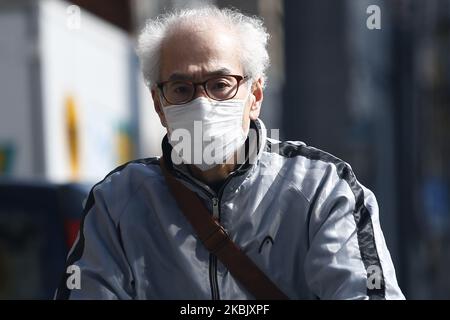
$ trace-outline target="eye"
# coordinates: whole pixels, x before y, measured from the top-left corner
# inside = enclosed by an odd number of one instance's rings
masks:
[[[211,89],[214,90],[222,90],[227,89],[233,86],[232,85],[227,79],[215,79],[211,84]]]
[[[191,93],[192,89],[192,87],[189,83],[183,82],[175,82],[171,83],[168,83],[167,86],[167,90],[166,92],[171,95],[185,95]]]
[[[179,94],[183,94],[189,92],[190,90],[190,86],[183,84],[179,85],[177,85],[172,88],[171,90],[175,93]]]

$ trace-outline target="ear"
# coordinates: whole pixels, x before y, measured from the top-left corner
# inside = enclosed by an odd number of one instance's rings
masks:
[[[249,116],[251,120],[256,120],[259,116],[263,99],[263,78],[259,78],[256,82],[254,82],[252,86],[251,93],[254,97],[255,98],[252,102],[250,107]]]
[[[167,128],[167,125],[166,120],[164,114],[162,110],[162,105],[161,101],[160,96],[158,93],[157,88],[153,87],[152,86],[151,93],[153,99],[155,111],[156,111],[160,119],[162,126]]]

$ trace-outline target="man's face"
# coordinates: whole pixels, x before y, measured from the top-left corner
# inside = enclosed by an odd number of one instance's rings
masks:
[[[215,24],[211,24],[207,26],[198,26],[193,28],[186,28],[176,31],[164,41],[161,54],[160,77],[160,81],[175,80],[186,80],[196,82],[203,82],[214,76],[228,74],[245,76],[243,70],[239,57],[239,44],[231,32],[222,26]],[[260,106],[262,101],[262,94],[261,81],[257,81],[253,86],[250,80],[241,84],[237,93],[234,99],[244,99],[248,97],[244,111],[243,120],[243,128],[246,132],[249,127],[250,119],[256,119],[259,115]],[[157,89],[152,89],[152,93],[156,110],[160,117],[162,124],[167,127],[162,109],[169,103],[163,99]],[[205,92],[198,86],[196,92],[195,98],[202,96],[207,97]],[[252,89],[249,97],[249,85]]]

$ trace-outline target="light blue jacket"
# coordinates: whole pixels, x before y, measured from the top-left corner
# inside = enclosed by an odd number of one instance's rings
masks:
[[[299,142],[281,142],[268,139],[262,121],[251,122],[257,133],[258,143],[254,151],[249,151],[248,161],[232,173],[218,193],[191,176],[183,165],[175,166],[169,161],[169,168],[177,178],[201,197],[212,213],[218,217],[233,241],[292,299],[384,299],[404,299],[403,294],[398,286],[393,265],[380,225],[377,202],[373,193],[359,183],[349,165],[334,156]],[[92,189],[84,209],[84,216],[79,236],[67,259],[67,266],[79,268],[79,286],[70,273],[65,274],[56,293],[58,299],[254,299],[216,258],[205,249],[177,205],[166,184],[157,157],[130,162],[116,169]],[[164,159],[170,159],[171,147],[165,137],[163,144]]]

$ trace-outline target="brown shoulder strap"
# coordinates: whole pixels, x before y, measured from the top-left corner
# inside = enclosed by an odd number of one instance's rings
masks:
[[[257,299],[272,299],[276,300],[289,299],[256,265],[229,237],[224,229],[212,216],[202,203],[196,194],[174,178],[169,172],[161,156],[160,162],[162,171],[170,189],[179,207],[193,227],[204,246],[221,261],[234,277]]]

